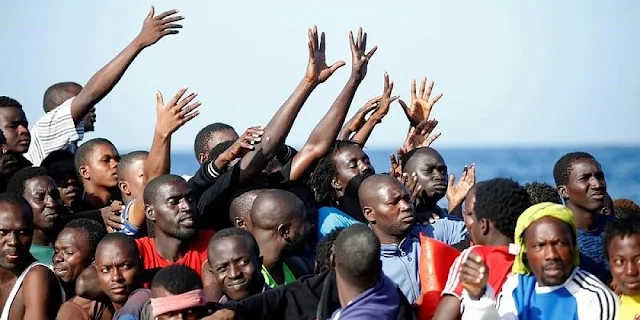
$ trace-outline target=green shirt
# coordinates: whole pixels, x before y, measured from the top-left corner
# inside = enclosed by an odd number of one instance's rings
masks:
[[[52,265],[53,263],[54,248],[53,247],[37,245],[36,244],[32,244],[30,248],[30,253],[40,262],[48,265]]]
[[[266,285],[267,285],[271,288],[277,288],[278,284],[273,278],[263,264],[261,271],[265,281]],[[295,281],[296,279],[293,273],[292,272],[284,262],[283,265],[283,271],[285,279],[285,283],[283,284],[288,284]]]

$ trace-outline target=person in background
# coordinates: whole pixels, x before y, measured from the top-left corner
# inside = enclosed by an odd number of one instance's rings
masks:
[[[604,173],[599,162],[590,154],[583,152],[573,152],[564,155],[555,163],[553,173],[558,193],[562,198],[565,204],[572,212],[577,229],[577,243],[581,257],[580,262],[581,268],[594,275],[603,282],[608,283],[611,278],[608,264],[603,253],[602,237],[607,223],[614,219],[613,215],[601,215],[607,195],[607,187]]]
[[[611,222],[607,225],[604,237],[604,252],[609,263],[613,280],[620,299],[620,307],[617,319],[638,319],[640,316],[640,216],[636,215],[630,215]]]
[[[240,137],[233,127],[224,123],[217,122],[207,125],[198,132],[194,141],[194,151],[196,159],[201,165],[210,160],[208,156],[211,150],[218,144],[228,141],[236,141]]]
[[[462,302],[464,309],[462,319],[546,319],[550,320],[571,319],[615,320],[618,314],[618,300],[608,287],[591,274],[579,267],[579,255],[576,239],[576,227],[571,211],[562,205],[551,203],[540,203],[529,208],[518,218],[514,238],[520,250],[514,262],[512,269],[513,275],[508,277],[496,302],[494,289],[487,285],[490,271],[482,257],[472,254],[467,257],[460,272],[460,280],[464,287]]]
[[[534,182],[525,183],[524,186],[528,193],[532,204],[536,204],[546,202],[550,202],[560,204],[562,204],[562,200],[559,195],[556,188],[551,185],[547,183],[543,182],[534,181]]]
[[[7,145],[7,141],[1,129],[0,132],[0,193],[6,192],[6,186],[9,180],[15,173],[21,169],[19,166],[18,159],[17,155],[13,152],[9,151]]]
[[[75,163],[76,171],[82,182],[84,193],[81,203],[78,207],[78,211],[86,211],[100,209],[109,206],[116,201],[115,195],[118,181],[117,174],[117,167],[120,160],[120,156],[115,146],[109,140],[101,138],[96,138],[83,143],[78,149],[75,154]],[[121,202],[117,200],[118,206],[121,210]]]
[[[511,179],[497,178],[479,182],[468,192],[463,213],[466,225],[474,245],[463,251],[453,264],[449,272],[447,283],[442,293],[442,300],[439,304],[433,319],[438,320],[451,320],[458,319],[463,311],[460,309],[463,290],[463,284],[459,281],[461,269],[465,260],[472,254],[482,257],[491,271],[488,282],[494,289],[496,294],[500,293],[503,284],[510,273],[515,256],[513,245],[516,222],[521,213],[531,206],[528,190]]]
[[[28,122],[26,116],[20,103],[14,99],[6,96],[0,96],[0,129],[3,133],[6,141],[6,151],[12,154],[15,161],[16,171],[23,168],[34,165],[22,155],[27,152],[31,142],[31,135],[28,126]]]
[[[621,199],[615,199],[613,202],[613,208],[614,208],[613,212],[617,219],[627,216],[632,215],[640,215],[640,206],[631,200],[627,199]]]
[[[234,196],[231,202],[229,210],[229,218],[235,227],[246,229],[251,229],[250,223],[251,225],[250,215],[251,209],[255,200],[261,191],[263,189],[252,189],[244,192],[239,192],[239,195]]]
[[[47,169],[47,170],[57,185],[62,201],[66,208],[72,213],[76,212],[75,208],[77,203],[81,201],[83,194],[82,185],[79,180],[75,169],[74,160],[74,154],[66,150],[57,150],[52,152],[41,162],[41,166]]]
[[[325,236],[318,244],[315,251],[315,274],[320,274],[328,270],[332,269],[331,263],[334,251],[334,243],[336,239],[340,233],[345,228],[337,228]]]
[[[39,261],[44,264],[51,265],[54,252],[53,244],[59,232],[64,224],[63,220],[65,212],[58,190],[53,180],[44,168],[40,167],[28,167],[19,171],[11,178],[7,187],[8,191],[21,195],[28,202],[32,209],[34,225],[33,238],[30,250],[31,254]]]
[[[142,236],[141,232],[146,220],[144,214],[144,210],[141,210],[142,214],[136,215],[131,214],[131,209],[133,204],[137,199],[141,198],[144,190],[144,174],[145,166],[149,153],[145,151],[133,151],[123,156],[118,164],[117,172],[118,180],[118,187],[121,193],[123,202],[125,206],[120,215],[121,219],[124,221],[123,228],[117,231],[136,237]]]
[[[146,48],[154,44],[166,35],[177,34],[181,25],[174,23],[184,18],[180,16],[176,16],[177,10],[172,10],[156,15],[153,6],[144,20],[142,29],[129,45],[118,54],[115,58],[93,75],[84,88],[75,82],[63,82],[52,85],[45,92],[43,99],[43,108],[46,113],[38,120],[33,128],[33,140],[28,149],[27,157],[36,167],[50,153],[57,150],[65,149],[75,154],[77,143],[82,140],[84,133],[94,130],[96,105],[110,92],[122,77],[135,58]]]

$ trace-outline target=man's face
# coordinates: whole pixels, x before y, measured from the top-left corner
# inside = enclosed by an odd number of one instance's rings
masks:
[[[600,165],[597,161],[590,159],[579,159],[571,163],[568,178],[568,183],[566,186],[566,193],[562,196],[575,205],[589,211],[599,211],[605,206],[606,188],[606,184],[605,177]]]
[[[346,145],[334,151],[333,158],[336,168],[337,174],[336,181],[342,191],[345,188],[351,179],[358,175],[362,175],[375,174],[375,170],[373,168],[367,155],[363,152],[361,148],[356,145]]]
[[[258,254],[252,250],[251,246],[248,241],[240,236],[230,236],[215,241],[208,249],[209,267],[223,293],[231,300],[238,301],[261,291],[263,282],[261,272],[261,263]]]
[[[444,160],[441,155],[434,151],[433,153],[428,153],[423,151],[419,151],[413,155],[414,159],[411,160],[411,166],[405,170],[409,175],[415,172],[419,183],[422,186],[423,190],[422,194],[430,199],[439,200],[443,198],[446,194],[448,183],[448,174],[447,167]]]
[[[111,188],[117,186],[117,166],[120,159],[118,152],[113,145],[104,143],[95,145],[84,166],[80,166],[80,173],[82,177],[88,180],[95,185],[107,188]]]
[[[474,188],[467,195],[465,199],[463,212],[463,216],[465,224],[472,242],[477,245],[482,245],[482,238],[481,221],[478,221],[474,211],[475,207],[475,203],[476,197]]]
[[[52,176],[58,188],[59,193],[63,203],[68,206],[71,206],[72,203],[82,198],[82,187],[74,170],[66,171],[53,173]]]
[[[198,156],[198,160],[201,164],[209,160],[216,160],[214,159],[208,159],[208,153],[216,146],[220,143],[230,141],[235,141],[239,139],[239,137],[235,130],[231,129],[224,129],[226,130],[221,130],[213,132],[209,137],[206,143],[207,148],[205,153],[201,152]]]
[[[150,209],[152,209],[155,216],[156,233],[160,231],[175,239],[186,240],[190,239],[196,234],[196,205],[186,182],[184,181],[172,181],[160,186],[153,204],[150,204]]]
[[[140,264],[140,258],[136,254],[135,250],[128,244],[123,241],[116,240],[98,245],[95,257],[95,263],[98,274],[98,281],[103,292],[109,297],[111,301],[117,304],[124,304],[127,300],[129,296],[136,288],[136,279],[138,274],[141,269]]]
[[[31,245],[33,234],[33,225],[31,209],[26,205],[22,206],[5,202],[0,204],[0,246],[2,249],[2,254],[0,257],[0,268],[7,270],[15,270],[21,267],[26,267],[30,254],[29,250]]]
[[[90,265],[93,258],[88,242],[88,235],[86,230],[81,228],[66,228],[61,231],[56,240],[54,246],[53,265],[54,271],[61,280],[66,283],[72,283],[79,277],[86,267]]]
[[[545,217],[534,222],[525,230],[524,235],[526,250],[526,256],[527,262],[538,282],[542,286],[552,286],[559,285],[565,282],[571,274],[573,267],[573,260],[574,250],[576,250],[571,228],[568,224],[558,219],[550,217]]]
[[[35,177],[25,181],[25,188],[22,196],[27,200],[33,211],[34,220],[34,224],[37,229],[49,231],[54,229],[60,223],[64,213],[61,199],[57,188],[52,178],[48,176]]]
[[[28,129],[28,122],[25,114],[22,109],[11,107],[2,107],[0,110],[0,129],[2,130],[7,141],[7,146],[8,150],[21,154],[27,152],[30,144],[30,133]]]
[[[608,247],[609,261],[612,276],[614,281],[617,285],[619,290],[626,295],[635,296],[640,295],[640,234],[633,234],[625,237],[614,237],[611,241]]]
[[[413,204],[409,193],[405,187],[397,181],[384,181],[378,187],[377,195],[378,195],[377,201],[364,208],[364,214],[373,227],[379,230],[384,234],[392,236],[399,236],[403,235],[413,226],[414,220],[414,213]]]

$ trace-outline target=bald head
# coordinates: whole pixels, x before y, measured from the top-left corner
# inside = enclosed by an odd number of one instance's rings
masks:
[[[384,243],[397,243],[395,242],[387,242],[390,238],[395,239],[402,239],[413,225],[414,213],[413,202],[409,193],[405,186],[395,178],[391,176],[378,174],[368,177],[362,184],[359,189],[359,197],[363,214],[380,240]]]
[[[381,270],[380,251],[380,243],[378,238],[368,226],[361,224],[357,224],[343,230],[337,238],[334,244],[335,266],[336,271],[344,280],[353,285],[363,289],[373,286],[377,280]]]
[[[412,150],[408,153],[402,158],[402,167],[404,172],[417,172],[414,169],[418,164],[428,159],[442,160],[444,163],[442,155],[436,150],[430,147],[423,147],[421,148],[417,148]]]
[[[259,194],[263,190],[259,189],[254,189],[242,193],[234,198],[231,202],[229,209],[229,217],[231,222],[237,227],[242,227],[237,224],[238,220],[240,220],[245,223],[249,220],[251,210],[254,203]]]
[[[376,174],[369,177],[363,181],[358,190],[358,196],[362,208],[374,206],[381,201],[381,194],[386,194],[390,190],[403,190],[406,188],[397,179],[389,175],[380,174]]]
[[[280,224],[285,224],[295,219],[304,220],[306,215],[305,207],[301,200],[291,192],[275,189],[265,189],[258,194],[253,203],[250,213],[251,224],[255,228],[266,230],[277,228]]]

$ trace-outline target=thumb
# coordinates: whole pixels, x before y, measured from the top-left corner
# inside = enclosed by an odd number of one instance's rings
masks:
[[[332,65],[329,68],[331,72],[332,73],[336,71],[338,69],[346,64],[344,61],[340,61],[336,62]]]
[[[405,113],[405,115],[409,116],[409,109],[405,102],[401,99],[398,99],[398,103],[400,104],[402,108]]]
[[[160,108],[164,106],[162,93],[158,90],[156,90],[156,99],[157,107]]]
[[[149,19],[153,18],[155,10],[154,6],[151,6],[150,10],[146,18],[146,20],[151,20]]]

